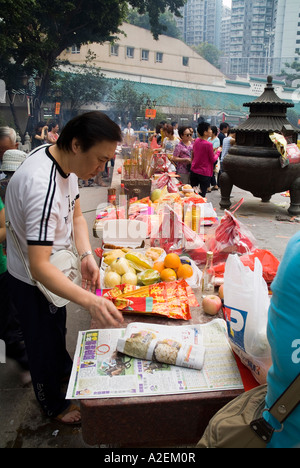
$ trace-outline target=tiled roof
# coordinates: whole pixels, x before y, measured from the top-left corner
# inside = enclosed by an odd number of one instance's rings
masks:
[[[187,106],[196,108],[221,110],[225,109],[230,110],[230,109],[237,110],[237,108],[242,110],[245,100],[249,100],[250,96],[227,93],[176,87],[153,84],[141,83],[130,81],[132,88],[137,92],[142,94],[143,93],[152,100],[156,99],[158,106],[163,106],[182,107]],[[116,90],[121,87],[128,81],[124,80],[109,80],[114,82]]]
[[[246,94],[238,94],[193,89],[183,87],[154,84],[131,81],[119,79],[108,79],[115,85],[115,89],[121,88],[125,83],[129,83],[137,93],[144,94],[152,100],[157,100],[157,106],[167,107],[165,106],[176,107],[192,107],[202,109],[221,111],[229,110],[236,111],[240,111],[244,113],[243,107],[248,107],[254,102],[261,102],[262,98],[266,102],[271,101],[270,95],[263,95],[257,98]],[[293,106],[292,101],[287,99],[284,101],[277,96],[278,103],[288,103],[288,108]],[[296,113],[300,114],[300,102],[294,102],[294,109]]]

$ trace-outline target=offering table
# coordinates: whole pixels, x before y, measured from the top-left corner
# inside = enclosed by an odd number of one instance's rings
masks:
[[[91,446],[103,444],[118,447],[168,447],[182,445],[194,445],[198,442],[205,430],[210,419],[217,411],[244,391],[243,389],[198,393],[166,395],[162,396],[119,398],[89,399],[80,400],[82,420],[82,433],[84,442]],[[212,318],[203,313],[201,306],[201,294],[200,289],[195,289],[194,292],[201,307],[191,308],[192,320],[186,321],[168,319],[158,316],[124,315],[125,320],[124,329],[131,322],[155,323],[172,326],[200,324],[209,322]],[[221,311],[218,318],[222,318]],[[93,323],[91,328],[96,328]]]

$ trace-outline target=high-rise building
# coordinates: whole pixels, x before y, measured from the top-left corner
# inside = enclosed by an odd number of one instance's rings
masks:
[[[221,23],[221,27],[220,46],[220,50],[222,54],[226,56],[229,55],[230,49],[231,27],[231,8],[224,6],[223,7],[223,13]]]
[[[268,74],[280,75],[286,64],[299,60],[300,44],[300,0],[232,0],[230,35],[230,48],[222,49],[224,56],[220,59],[222,72],[229,76],[248,75],[264,76]]]
[[[274,33],[274,64],[273,68],[275,73],[280,73],[285,67],[285,63],[291,63],[295,61],[300,61],[300,4],[299,0],[277,0],[276,11],[276,23]]]
[[[204,42],[215,45],[219,50],[220,46],[221,29],[222,9],[222,0],[187,0],[187,2],[181,10],[182,18],[176,19],[178,28],[180,29],[183,39],[189,46],[198,45]]]
[[[228,74],[239,75],[250,74],[259,75],[263,75],[271,71],[269,60],[273,53],[274,30],[275,22],[275,15],[277,0],[232,0],[231,23],[231,28],[230,49],[229,53],[230,61],[226,61],[230,66],[229,70],[226,70]]]

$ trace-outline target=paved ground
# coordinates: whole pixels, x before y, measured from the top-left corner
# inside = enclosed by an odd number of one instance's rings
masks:
[[[10,361],[5,364],[0,364],[0,448],[88,448],[82,439],[80,428],[65,427],[49,421],[41,413],[37,404],[30,384],[24,387],[22,383],[20,371],[14,362]],[[236,204],[243,196],[246,200],[237,213],[238,218],[250,229],[256,238],[258,247],[270,250],[278,259],[282,258],[289,239],[300,229],[297,221],[292,221],[287,212],[290,199],[278,194],[273,197],[270,203],[264,204],[258,199],[254,199],[252,195],[234,187],[232,202]],[[98,204],[106,201],[107,189],[100,187],[81,188],[81,200],[82,208],[89,226],[93,249],[98,246],[99,240],[93,238],[92,229],[95,217],[95,211]],[[77,306],[72,304],[68,306],[68,350],[72,356],[74,353],[78,331],[88,329],[90,321],[88,313],[82,310]],[[224,214],[219,208],[220,192],[214,192],[208,196],[208,201],[212,202],[219,215]]]

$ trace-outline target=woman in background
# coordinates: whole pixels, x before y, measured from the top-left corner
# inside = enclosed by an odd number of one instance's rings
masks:
[[[191,142],[191,132],[189,127],[184,126],[179,128],[178,132],[181,139],[179,143],[175,148],[172,161],[176,165],[177,169],[177,173],[180,177],[181,181],[184,185],[189,184],[190,178],[191,155],[192,155],[193,144]]]
[[[47,137],[48,126],[44,123],[46,122],[39,122],[32,137],[32,149],[34,149],[48,142]]]

